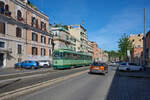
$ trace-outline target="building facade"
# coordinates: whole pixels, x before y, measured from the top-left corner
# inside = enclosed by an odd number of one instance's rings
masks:
[[[76,51],[76,38],[73,37],[69,32],[69,31],[62,27],[52,27],[51,30],[53,34],[54,48],[55,50],[62,49],[69,49],[75,51]]]
[[[81,25],[71,25],[67,27],[69,28],[68,29],[71,35],[76,38],[77,42],[76,43],[76,51],[83,52],[84,52],[88,53],[88,46],[89,48],[88,43],[88,36],[85,28]]]
[[[38,10],[32,7],[27,0],[0,0],[0,66],[3,67],[13,67],[15,63],[25,60],[31,60],[29,59],[36,60],[40,60],[45,59],[50,60],[51,58],[52,46],[51,44],[52,34],[47,32],[48,27],[49,23],[49,19],[46,15],[42,13]]]
[[[141,56],[141,55],[143,51],[143,36],[145,36],[141,33],[142,34],[131,34],[129,38],[129,39],[132,43],[133,47],[132,60],[132,62],[139,64],[141,64],[142,59]]]
[[[149,31],[146,36],[146,64],[149,68],[150,66],[150,31]],[[143,57],[144,59],[144,56]]]
[[[99,45],[95,42],[91,42],[93,49],[93,60],[95,61],[99,61],[100,54],[98,46]]]
[[[93,57],[94,51],[93,46],[91,41],[88,41],[88,53],[92,55]]]

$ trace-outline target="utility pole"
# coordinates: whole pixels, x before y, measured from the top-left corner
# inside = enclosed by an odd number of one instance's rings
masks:
[[[144,8],[144,67],[146,64],[146,8]]]

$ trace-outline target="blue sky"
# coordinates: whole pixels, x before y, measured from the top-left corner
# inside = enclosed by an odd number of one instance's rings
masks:
[[[134,34],[143,32],[143,27],[144,19],[143,21],[144,8],[146,8],[147,12],[146,11],[147,19],[147,31],[149,30],[150,26],[150,0],[30,0],[32,3],[36,5],[39,9],[50,17],[50,22],[51,24],[55,23],[59,23],[67,25],[76,24],[81,24],[83,20],[84,20],[87,31],[89,38],[89,40],[94,41],[98,43],[99,47],[105,50],[118,50],[118,46],[117,43],[122,34],[125,33],[129,34],[134,33]]]

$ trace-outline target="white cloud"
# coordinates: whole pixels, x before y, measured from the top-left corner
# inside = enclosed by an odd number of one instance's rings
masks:
[[[135,32],[139,33],[143,31],[143,13],[142,11],[144,10],[140,9],[141,10],[134,8],[130,8],[123,10],[124,11],[118,13],[118,14],[113,16],[111,21],[106,25],[98,30],[94,32],[90,32],[93,33],[91,34],[90,38],[88,39],[98,42],[99,46],[100,47],[104,49],[110,50],[113,49],[117,50],[117,44],[118,40],[122,34],[122,33],[126,33],[128,34],[133,33],[137,33]],[[95,34],[96,35],[91,35],[93,34]]]

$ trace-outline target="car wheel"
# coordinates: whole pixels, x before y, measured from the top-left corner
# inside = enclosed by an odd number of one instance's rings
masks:
[[[130,71],[130,69],[128,68],[125,70]]]
[[[46,64],[45,63],[44,68],[48,68],[48,65]]]
[[[35,67],[33,66],[31,66],[31,69],[35,69]]]
[[[142,68],[140,68],[139,71],[142,71]]]

